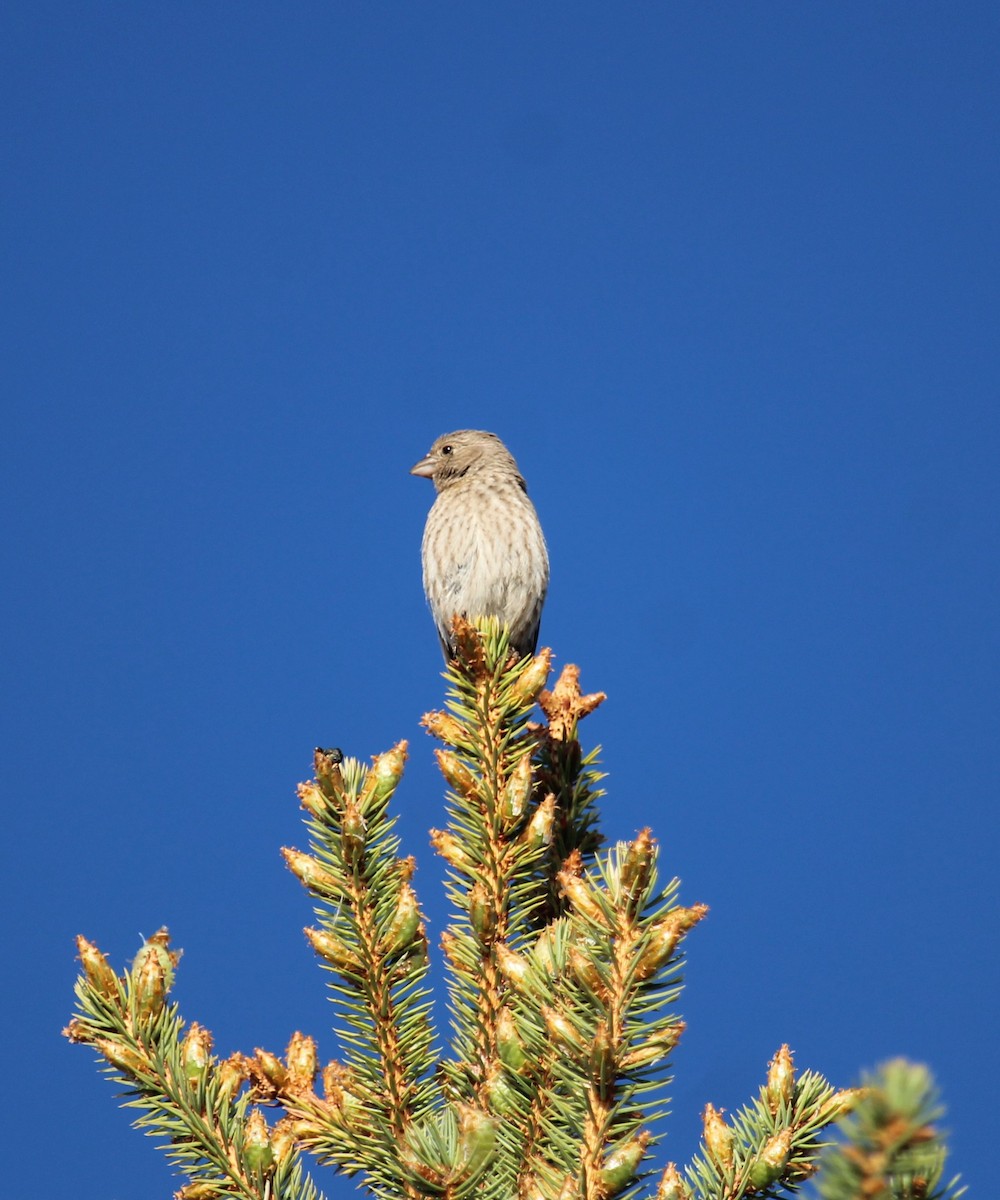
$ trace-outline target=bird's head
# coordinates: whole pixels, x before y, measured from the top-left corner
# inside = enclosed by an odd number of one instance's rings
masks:
[[[432,479],[438,493],[472,474],[497,470],[513,475],[523,488],[523,482],[514,459],[503,443],[494,433],[478,430],[460,430],[440,437],[434,442],[426,456],[411,468],[411,474]]]

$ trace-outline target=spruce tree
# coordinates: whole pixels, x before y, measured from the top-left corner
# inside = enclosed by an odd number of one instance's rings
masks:
[[[91,1046],[138,1116],[135,1125],[153,1134],[185,1179],[177,1200],[315,1200],[320,1194],[302,1152],[358,1181],[379,1200],[480,1197],[484,1200],[604,1200],[643,1196],[664,1200],[728,1200],[785,1195],[808,1181],[824,1200],[957,1200],[957,1183],[943,1183],[945,1150],[935,1124],[941,1115],[925,1068],[893,1062],[856,1089],[837,1089],[813,1071],[796,1072],[788,1046],[777,1049],[757,1095],[729,1120],[710,1103],[705,1106],[703,1142],[689,1165],[652,1177],[646,1164],[664,1116],[672,1053],[685,1028],[677,1009],[686,940],[708,911],[704,904],[681,905],[678,879],[664,877],[652,831],[605,849],[597,824],[601,781],[596,751],[581,748],[579,725],[605,696],[581,693],[578,669],[568,665],[549,691],[550,651],[518,661],[497,622],[456,623],[457,658],[448,666],[446,705],[424,717],[447,787],[446,827],[431,831],[432,847],[445,859],[452,920],[440,943],[447,963],[451,1032],[446,1041],[432,1020],[427,936],[410,857],[401,856],[391,805],[408,753],[402,742],[365,765],[334,750],[316,750],[314,779],[298,788],[310,850],[284,849],[285,862],[311,896],[317,920],[305,936],[327,973],[341,1058],[319,1067],[315,1040],[295,1031],[283,1056],[263,1049],[216,1058],[211,1033],[197,1022],[186,1024],[169,995],[178,959],[165,929],[146,940],[126,974],[118,976],[97,947],[81,936],[77,1010],[66,1032],[71,1041]]]

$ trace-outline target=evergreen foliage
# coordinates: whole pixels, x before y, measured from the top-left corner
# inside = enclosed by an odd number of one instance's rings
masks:
[[[844,1141],[827,1154],[818,1187],[822,1200],[845,1200],[857,1196],[872,1200],[957,1200],[967,1190],[959,1185],[957,1177],[946,1183],[942,1182],[947,1151],[936,1124],[943,1114],[930,1074],[924,1066],[896,1059],[866,1079],[843,1126]]]
[[[452,920],[441,941],[447,961],[452,1033],[445,1058],[438,1050],[427,983],[428,946],[410,858],[401,857],[390,806],[408,751],[403,742],[365,766],[334,751],[316,750],[314,780],[299,787],[311,850],[284,849],[287,865],[312,896],[317,921],[305,934],[327,972],[342,1058],[318,1069],[314,1039],[295,1032],[283,1058],[264,1050],[215,1058],[210,1033],[196,1022],[186,1027],[169,995],[177,960],[164,929],[145,942],[127,974],[118,977],[96,946],[81,937],[78,1007],[66,1035],[97,1050],[106,1073],[126,1089],[126,1103],[187,1179],[177,1200],[318,1200],[301,1151],[361,1181],[380,1200],[481,1197],[485,1200],[605,1200],[655,1194],[657,1200],[731,1200],[787,1194],[813,1175],[834,1123],[851,1111],[842,1147],[830,1154],[818,1186],[823,1200],[958,1200],[955,1185],[940,1186],[944,1156],[929,1077],[923,1068],[893,1063],[861,1089],[837,1091],[813,1071],[796,1076],[787,1046],[776,1053],[758,1097],[730,1120],[707,1104],[702,1147],[684,1172],[672,1164],[653,1185],[644,1164],[665,1106],[671,1054],[685,1028],[677,1012],[684,940],[708,909],[679,904],[677,879],[660,880],[657,846],[649,830],[606,850],[597,828],[598,754],[581,750],[578,725],[605,697],[581,694],[577,668],[568,667],[549,691],[550,652],[519,661],[510,654],[504,627],[455,621],[457,658],[449,665],[447,707],[424,716],[448,788],[446,828],[432,831],[432,845],[447,862]],[[280,1115],[269,1125],[264,1107]]]

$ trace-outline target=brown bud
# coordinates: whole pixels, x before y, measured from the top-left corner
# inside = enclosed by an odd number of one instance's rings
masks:
[[[450,659],[448,670],[450,675],[480,681],[486,676],[486,665],[483,641],[484,634],[491,631],[494,636],[499,632],[499,622],[494,618],[486,618],[476,623],[482,626],[482,630],[456,612],[452,617],[451,626],[452,636],[449,640],[455,652],[454,658]]]
[[[324,1069],[322,1074],[325,1099],[346,1123],[351,1124],[363,1113],[362,1103],[356,1091],[357,1086],[353,1071],[332,1060]]]
[[[497,1118],[472,1105],[457,1102],[459,1135],[458,1156],[463,1178],[467,1181],[478,1177],[493,1156],[499,1123]]]
[[[537,806],[521,836],[523,843],[531,849],[537,850],[551,844],[555,812],[555,796],[550,794]]]
[[[590,1049],[590,1061],[591,1075],[603,1097],[606,1086],[615,1078],[616,1057],[614,1044],[612,1040],[607,1022],[601,1018],[597,1023]]]
[[[317,781],[325,797],[331,802],[338,812],[345,798],[345,787],[341,767],[343,756],[339,750],[325,750],[318,747],[314,753],[314,769]]]
[[[416,894],[408,882],[401,886],[396,912],[382,940],[383,951],[388,954],[395,954],[408,950],[422,934],[421,929],[419,905]]]
[[[165,965],[170,969],[171,977],[173,973],[167,954],[160,946],[147,942],[140,951],[134,963],[131,977],[133,986],[137,1013],[140,1017],[150,1019],[158,1015],[163,1007],[168,987],[168,982]]]
[[[501,1115],[508,1115],[518,1108],[518,1093],[501,1061],[493,1060],[486,1069],[483,1087],[483,1093],[490,1110]]]
[[[650,831],[647,827],[641,831],[633,842],[629,843],[621,859],[618,882],[620,893],[630,913],[634,916],[640,911],[646,895],[656,858],[656,845]]]
[[[315,1111],[306,1116],[299,1116],[291,1120],[290,1131],[298,1146],[312,1148],[317,1140],[325,1137],[329,1132],[327,1118],[331,1111],[328,1103],[317,1098],[313,1105]]]
[[[552,651],[544,647],[538,654],[531,659],[512,685],[510,691],[511,700],[516,704],[527,707],[533,704],[544,687],[551,669]]]
[[[793,1057],[787,1044],[783,1044],[776,1053],[769,1064],[766,1087],[766,1099],[771,1112],[776,1115],[782,1105],[790,1102],[794,1094],[794,1072]]]
[[[61,1032],[72,1044],[93,1044],[96,1039],[92,1028],[75,1016]]]
[[[675,1163],[670,1162],[662,1175],[654,1200],[691,1200],[691,1194],[677,1168]]]
[[[525,812],[532,792],[533,782],[531,756],[526,752],[518,761],[508,778],[502,790],[500,800],[500,815],[507,825],[511,825],[519,821]]]
[[[519,1071],[524,1065],[527,1059],[521,1039],[518,1034],[515,1021],[510,1009],[504,1006],[500,1010],[497,1018],[496,1033],[497,1049],[502,1062],[512,1070]]]
[[[467,799],[475,798],[478,793],[478,780],[458,756],[448,750],[436,749],[435,754],[441,771],[450,788],[457,794]]]
[[[281,852],[289,868],[306,888],[337,899],[345,896],[344,889],[338,878],[319,862],[316,858],[292,848],[282,848]]]
[[[164,951],[169,951],[170,941],[170,936],[169,929],[165,926],[161,926],[156,932],[147,939],[148,943],[161,947]],[[176,966],[183,952],[178,950],[169,953],[170,960],[172,965]]]
[[[469,741],[469,733],[461,723],[449,713],[441,711],[427,712],[421,719],[421,723],[431,735],[451,746],[455,747],[465,744]]]
[[[653,926],[638,963],[635,974],[638,980],[644,980],[648,978],[668,962],[682,937],[708,913],[708,907],[702,903],[689,908],[676,907]]]
[[[580,667],[566,663],[552,691],[541,691],[538,697],[539,704],[548,718],[548,736],[555,741],[570,741],[574,736],[578,723],[597,708],[606,698],[605,693],[582,694],[579,686]]]
[[[480,941],[485,945],[491,942],[495,934],[497,926],[497,916],[495,907],[487,890],[482,883],[476,882],[469,892],[469,911],[470,921]]]
[[[552,1006],[542,1005],[540,1009],[544,1021],[551,1035],[564,1046],[579,1051],[585,1049],[585,1041],[567,1016]]]
[[[627,1070],[642,1069],[656,1065],[666,1058],[676,1046],[685,1029],[684,1022],[678,1022],[662,1032],[645,1038],[631,1051],[625,1057],[622,1065]]]
[[[270,1135],[270,1141],[276,1164],[280,1166],[287,1162],[296,1150],[296,1122],[286,1116],[276,1124]]]
[[[335,1061],[331,1061],[323,1068],[322,1075],[324,1094],[325,1098],[338,1106],[342,1101],[343,1081],[346,1070],[341,1064]]]
[[[341,829],[341,841],[345,865],[352,870],[360,867],[364,859],[367,834],[367,824],[359,804],[349,797],[344,806]]]
[[[360,960],[355,952],[340,939],[331,933],[307,927],[304,932],[314,951],[341,973],[357,975],[360,971]]]
[[[287,1047],[286,1058],[288,1073],[287,1090],[294,1092],[307,1091],[311,1089],[317,1070],[316,1041],[296,1030]]]
[[[237,1051],[219,1065],[217,1077],[223,1092],[233,1094],[249,1077],[248,1059]]]
[[[187,1184],[174,1193],[174,1200],[219,1200],[224,1195],[225,1183],[206,1180],[200,1180]]]
[[[467,874],[473,874],[473,865],[459,839],[452,833],[432,828],[430,840],[433,849],[453,867]]]
[[[825,1101],[821,1107],[818,1116],[820,1122],[824,1124],[835,1122],[845,1115],[853,1111],[859,1102],[869,1093],[870,1089],[862,1087],[860,1088],[842,1089],[836,1092]]]
[[[189,1082],[193,1084],[204,1077],[209,1066],[212,1043],[212,1036],[209,1030],[194,1021],[187,1031],[181,1045],[181,1060],[184,1073]]]
[[[277,1056],[261,1048],[255,1048],[255,1061],[258,1070],[263,1076],[275,1089],[280,1091],[286,1082],[288,1077],[287,1069]]]
[[[704,1140],[708,1156],[723,1173],[731,1169],[734,1162],[734,1133],[731,1127],[724,1121],[721,1111],[717,1110],[710,1103],[705,1106],[703,1114]]]
[[[366,776],[360,795],[360,804],[363,811],[368,812],[371,807],[377,810],[384,806],[394,791],[403,773],[408,751],[408,743],[403,739],[389,750],[376,756]]]
[[[166,995],[173,983],[176,964],[180,957],[180,952],[169,952],[169,931],[164,927],[145,941],[133,961],[130,977],[137,1017],[149,1019],[155,1017],[162,1009]]]
[[[266,1174],[273,1169],[275,1158],[266,1121],[259,1108],[253,1108],[244,1126],[243,1159],[252,1171],[259,1171]]]
[[[543,1173],[531,1173],[525,1176],[518,1193],[525,1200],[581,1200],[581,1193],[576,1174],[562,1175],[558,1173],[558,1168],[550,1163],[543,1163]]]
[[[609,919],[598,897],[598,890],[587,881],[564,868],[558,872],[557,878],[563,893],[568,900],[575,913],[598,927],[607,928],[609,924]]]
[[[457,971],[467,973],[468,969],[462,960],[459,940],[453,934],[446,930],[441,934],[440,945],[452,968]]]
[[[773,1135],[766,1144],[750,1168],[749,1173],[750,1182],[756,1190],[763,1191],[780,1178],[787,1164],[792,1148],[792,1130],[785,1128]]]
[[[561,956],[559,952],[557,928],[550,925],[541,931],[535,941],[532,951],[532,956],[538,964],[548,975],[553,976],[559,973],[562,968]]]
[[[303,782],[298,785],[297,792],[301,807],[317,819],[321,820],[330,815],[329,801],[320,788],[314,782]]]
[[[500,970],[506,980],[516,991],[520,991],[524,985],[530,968],[527,960],[523,955],[512,950],[506,943],[498,942],[494,944],[494,950]]]
[[[170,935],[167,927],[163,926],[147,939],[147,945],[157,948],[161,955],[161,960],[167,978],[168,988],[173,985],[174,970],[182,957],[183,951],[179,949],[175,950],[170,950]],[[138,952],[142,954],[143,948]]]
[[[602,1001],[607,998],[608,989],[601,976],[600,970],[592,958],[576,945],[570,945],[567,954],[567,964],[575,979],[593,995]]]
[[[103,953],[92,943],[82,936],[77,936],[76,943],[80,959],[89,984],[94,991],[105,998],[112,998],[118,994],[119,982]]]
[[[150,1065],[148,1060],[135,1049],[107,1038],[96,1038],[92,1040],[95,1046],[114,1067],[127,1074],[136,1075],[148,1073]]]
[[[602,1196],[611,1197],[619,1194],[635,1177],[651,1137],[648,1132],[642,1131],[637,1137],[633,1138],[617,1147],[608,1155],[599,1174]]]

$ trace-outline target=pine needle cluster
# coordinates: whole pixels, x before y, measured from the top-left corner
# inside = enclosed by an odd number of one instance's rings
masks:
[[[520,661],[509,652],[507,629],[490,622],[455,624],[456,657],[449,667],[446,706],[424,717],[447,787],[446,827],[431,831],[432,846],[445,860],[452,919],[441,940],[447,965],[451,1032],[443,1054],[432,1021],[426,924],[413,884],[414,860],[401,855],[390,805],[408,754],[403,742],[365,764],[318,749],[313,780],[299,787],[311,847],[283,850],[287,865],[311,895],[317,920],[304,932],[328,976],[341,1058],[319,1068],[316,1041],[296,1031],[283,1057],[265,1050],[216,1058],[210,1033],[196,1022],[186,1026],[169,994],[178,958],[164,929],[145,942],[129,971],[118,977],[95,945],[80,937],[81,973],[69,1039],[96,1048],[104,1069],[126,1092],[126,1102],[186,1178],[177,1200],[315,1200],[320,1196],[301,1154],[354,1176],[379,1200],[481,1197],[485,1200],[604,1200],[654,1194],[657,1200],[729,1200],[780,1195],[813,1176],[832,1124],[853,1110],[846,1143],[821,1178],[823,1200],[893,1197],[897,1200],[955,1200],[959,1192],[939,1187],[943,1154],[927,1089],[902,1065],[859,1091],[838,1091],[812,1071],[797,1077],[787,1046],[775,1053],[759,1096],[731,1119],[707,1105],[702,1146],[686,1170],[671,1164],[656,1182],[648,1180],[648,1153],[665,1110],[671,1055],[685,1029],[678,1013],[684,940],[708,911],[704,905],[681,906],[677,878],[660,879],[658,847],[650,831],[606,849],[598,829],[598,753],[581,749],[578,725],[605,697],[581,692],[577,668],[567,667],[549,691],[550,651]]]

